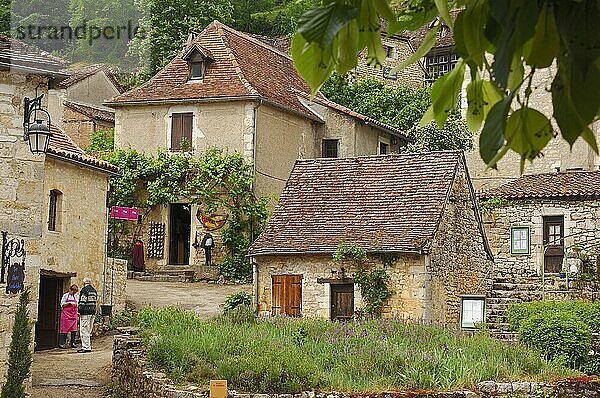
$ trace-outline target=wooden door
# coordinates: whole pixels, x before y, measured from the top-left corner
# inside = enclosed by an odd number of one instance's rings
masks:
[[[354,284],[331,284],[331,309],[330,307],[331,320],[343,320],[352,318],[354,314]]]
[[[169,244],[169,265],[189,265],[190,247],[191,215],[191,208],[189,204],[170,204],[170,211]]]
[[[42,275],[40,281],[38,309],[38,318],[35,327],[35,350],[41,350],[55,348],[58,346],[58,339],[60,315],[60,300],[62,295],[63,283],[63,278],[53,277],[48,277]]]
[[[301,316],[302,288],[302,275],[272,275],[272,315],[284,315],[297,317]]]
[[[543,218],[543,242],[545,247],[544,258],[544,273],[558,273],[562,271],[562,266],[564,254],[564,216],[549,216]]]

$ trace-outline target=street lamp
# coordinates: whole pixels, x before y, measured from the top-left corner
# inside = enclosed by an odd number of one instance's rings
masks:
[[[50,130],[51,124],[51,118],[49,113],[41,107],[41,103],[43,96],[43,94],[32,100],[26,97],[24,100],[24,121],[23,125],[24,129],[24,140],[29,142],[29,147],[32,154],[45,154],[47,151],[49,142],[52,135]]]

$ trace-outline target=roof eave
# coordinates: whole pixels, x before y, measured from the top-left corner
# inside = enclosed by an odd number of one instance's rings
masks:
[[[134,106],[157,105],[168,105],[173,104],[194,103],[219,102],[225,102],[237,100],[241,101],[246,100],[252,100],[261,99],[260,95],[250,94],[251,95],[235,96],[214,97],[198,98],[165,99],[145,100],[123,101],[107,101],[102,104],[104,105],[113,108],[125,106]]]
[[[52,158],[84,167],[106,174],[112,177],[117,177],[121,176],[121,173],[101,167],[102,166],[95,165],[79,160],[66,156],[56,153],[48,151],[45,156]]]
[[[322,255],[335,253],[336,250],[331,249],[315,250],[282,251],[272,250],[274,249],[268,249],[270,250],[250,253],[246,257],[268,256],[285,255],[301,255],[322,254]],[[385,249],[366,249],[365,252],[368,253],[387,253],[410,254],[417,254],[419,255],[428,253],[427,251],[422,249],[414,248],[416,249],[391,249],[393,250]]]
[[[24,72],[30,74],[35,74],[47,76],[55,78],[67,78],[70,76],[67,74],[62,72],[46,69],[27,66],[12,64],[14,63],[0,62],[0,68],[3,67],[7,68],[10,70],[15,70]]]
[[[411,143],[415,140],[405,135],[390,127],[389,127],[375,123],[367,119],[368,120],[364,120],[364,123],[369,126],[371,126],[387,133],[403,140]]]

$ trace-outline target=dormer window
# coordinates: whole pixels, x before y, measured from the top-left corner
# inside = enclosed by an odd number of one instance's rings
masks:
[[[188,46],[182,57],[187,62],[189,69],[189,80],[202,81],[206,73],[208,64],[214,60],[209,50],[201,46],[199,43],[195,42]]]

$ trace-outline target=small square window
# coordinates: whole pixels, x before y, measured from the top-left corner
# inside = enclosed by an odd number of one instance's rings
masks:
[[[485,322],[485,296],[467,296],[461,298],[461,310],[460,314],[461,328],[466,329],[474,329],[476,324]]]
[[[512,226],[511,229],[511,254],[530,254],[530,228],[527,226]]]
[[[338,156],[338,141],[340,140],[334,139],[324,139],[322,142],[322,157],[325,158],[337,158]]]
[[[201,62],[195,62],[190,64],[190,79],[202,79],[204,75],[204,64]]]
[[[380,141],[379,144],[379,154],[381,155],[385,155],[389,153],[389,144],[385,143]]]

